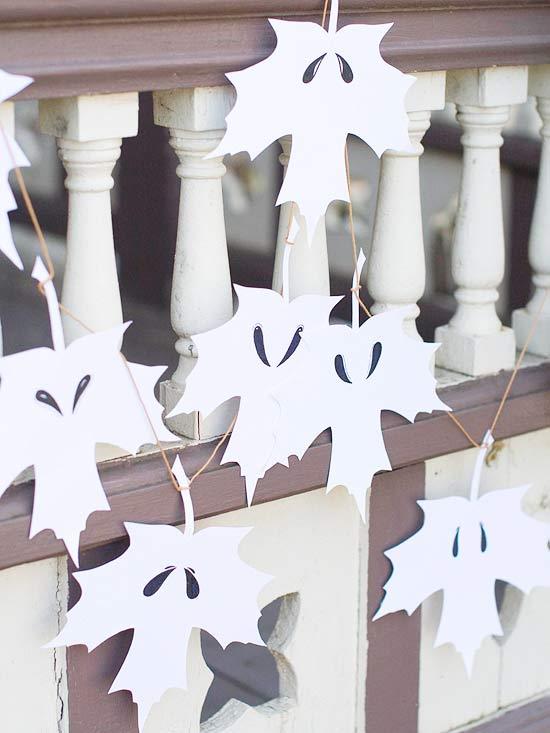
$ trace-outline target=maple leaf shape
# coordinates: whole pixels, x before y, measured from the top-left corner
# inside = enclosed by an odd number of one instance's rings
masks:
[[[405,150],[410,148],[405,100],[406,93],[414,81],[414,77],[405,75],[384,61],[380,54],[380,43],[393,24],[372,25],[356,24],[337,29],[338,2],[333,0],[328,32],[316,23],[270,20],[277,37],[277,46],[271,56],[248,69],[226,74],[237,91],[237,102],[227,118],[227,133],[211,157],[246,150],[253,159],[271,143],[285,135],[292,135],[292,153],[277,204],[294,201],[307,222],[307,237],[311,241],[319,220],[332,200],[349,201],[345,156],[346,137],[352,133],[364,140],[379,156],[387,149]]]
[[[457,497],[418,502],[424,514],[424,526],[409,539],[385,553],[392,563],[393,572],[385,586],[386,594],[374,619],[399,610],[404,610],[410,615],[426,598],[439,591],[443,591],[443,606],[435,646],[451,642],[462,655],[467,671],[470,676],[475,655],[483,640],[490,635],[502,635],[495,595],[495,580],[504,581],[527,593],[537,586],[550,586],[550,559],[548,550],[549,526],[526,515],[521,508],[522,499],[530,486],[490,492],[475,500]]]
[[[402,323],[409,313],[409,308],[392,310],[369,318],[361,327],[357,326],[333,325],[304,335],[315,369],[277,390],[274,396],[281,406],[279,432],[295,450],[300,459],[316,436],[329,427],[332,432],[332,449],[327,492],[342,484],[354,496],[364,520],[367,494],[374,474],[381,470],[392,470],[385,447],[380,423],[382,410],[393,411],[413,422],[419,412],[449,409],[436,395],[436,381],[430,367],[438,344],[427,344],[405,335]]]
[[[64,542],[74,562],[78,565],[79,536],[91,512],[109,509],[95,461],[96,443],[109,443],[134,454],[144,444],[156,442],[155,433],[162,441],[177,441],[176,437],[164,427],[161,416],[163,409],[154,397],[154,386],[167,367],[149,367],[125,361],[120,353],[121,338],[129,323],[106,331],[84,336],[64,348],[58,307],[52,282],[46,286],[55,349],[37,348],[0,358],[0,413],[3,417],[0,427],[1,454],[0,467],[0,497],[14,479],[27,467],[35,466],[35,488],[30,537],[49,527]],[[35,278],[42,281],[47,274],[40,259],[33,272]]]
[[[30,163],[12,136],[0,126],[0,250],[22,271],[23,264],[14,244],[11,229],[8,212],[16,209],[17,205],[8,181],[9,172],[15,167],[29,166]],[[19,92],[34,80],[30,77],[10,74],[0,69],[0,104]]]
[[[263,645],[258,630],[258,594],[271,577],[244,563],[238,555],[238,546],[251,528],[213,527],[191,534],[169,526],[125,523],[130,539],[130,547],[123,555],[111,562],[92,570],[74,573],[82,589],[82,598],[68,614],[67,623],[60,635],[47,646],[83,644],[91,651],[109,637],[128,629],[135,629],[131,647],[110,691],[129,690],[138,709],[141,731],[151,708],[169,688],[187,689],[186,654],[192,628],[203,629],[215,637],[224,648],[233,641]]]
[[[284,461],[294,452],[281,435],[276,446],[276,436],[280,410],[279,403],[273,400],[272,393],[280,385],[307,371],[310,357],[302,342],[306,333],[328,323],[329,314],[340,298],[327,296],[303,295],[289,302],[273,290],[235,286],[239,301],[238,311],[229,322],[206,333],[192,336],[199,353],[197,364],[187,379],[184,395],[169,416],[196,411],[208,415],[219,405],[233,397],[240,397],[239,413],[229,441],[221,462],[238,462],[245,477],[248,502],[252,501],[257,482],[271,466]]]

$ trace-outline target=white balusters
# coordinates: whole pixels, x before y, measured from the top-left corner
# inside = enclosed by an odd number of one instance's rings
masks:
[[[372,243],[369,257],[367,280],[369,293],[375,301],[372,307],[372,313],[380,313],[396,307],[411,306],[411,316],[405,323],[406,330],[413,336],[419,338],[415,322],[419,309],[416,303],[423,296],[425,285],[425,263],[419,173],[419,160],[423,150],[421,141],[430,124],[431,110],[444,108],[445,100],[445,72],[429,72],[417,74],[417,80],[408,93],[406,101],[409,118],[409,130],[412,149],[407,152],[388,151],[381,158],[377,204]]]
[[[302,232],[298,234],[292,249],[290,260],[290,299],[303,294],[330,294],[330,284],[326,232],[324,218],[319,223],[310,245]],[[285,203],[280,208],[280,215],[273,278],[273,288],[281,293],[283,256],[288,234],[291,213],[298,221],[303,223],[298,207],[291,203]],[[282,152],[279,158],[285,172],[288,165],[291,149],[291,136],[286,136],[280,140]]]
[[[502,144],[501,131],[509,116],[509,105],[525,102],[527,89],[527,67],[495,67],[485,69],[447,72],[447,100],[457,103],[457,118],[463,129],[462,141],[464,150],[459,205],[453,241],[452,270],[457,289],[455,295],[458,302],[457,311],[448,325],[437,329],[435,339],[443,343],[436,356],[436,363],[440,366],[474,376],[511,368],[515,359],[515,340],[513,331],[502,326],[495,309],[499,287],[504,274],[505,255],[501,190],[499,149]]]
[[[179,355],[179,364],[170,381],[162,384],[161,398],[169,411],[183,394],[186,379],[196,363],[197,351],[191,336],[212,329],[227,321],[233,314],[232,292],[226,239],[221,179],[226,170],[221,158],[204,159],[219,143],[225,131],[225,118],[233,103],[233,90],[229,87],[216,87],[179,90],[155,93],[154,102],[155,123],[170,128],[170,143],[179,159],[177,174],[181,180],[181,194],[172,290],[171,311],[172,325],[178,337],[176,348]],[[211,437],[223,433],[228,424],[231,406],[221,407],[204,420],[198,415],[180,415],[168,421],[171,429],[178,433],[195,439]],[[236,357],[228,353],[228,358]]]
[[[529,93],[537,98],[537,108],[543,123],[541,129],[542,149],[537,193],[530,234],[529,249],[529,260],[533,273],[534,294],[526,307],[513,313],[513,324],[518,347],[522,348],[526,343],[534,317],[543,307],[541,314],[528,349],[532,353],[546,357],[550,357],[550,295],[546,296],[550,289],[550,65],[533,66],[529,71]]]
[[[122,138],[136,135],[138,128],[138,93],[123,93],[45,100],[40,102],[40,125],[43,132],[54,136],[58,139],[59,154],[67,173],[65,185],[69,193],[69,205],[67,239],[67,256],[62,295],[62,303],[87,326],[93,330],[101,330],[123,322],[113,238],[110,191],[113,186],[112,170],[120,155]],[[64,330],[68,342],[86,333],[86,329],[69,316],[64,316]]]

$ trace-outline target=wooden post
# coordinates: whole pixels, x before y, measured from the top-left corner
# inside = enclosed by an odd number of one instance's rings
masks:
[[[501,191],[499,150],[503,141],[501,133],[509,115],[509,105],[525,102],[527,90],[527,67],[497,67],[484,69],[447,72],[447,100],[457,103],[457,118],[463,129],[462,143],[464,150],[462,177],[453,243],[452,273],[458,287],[455,293],[458,304],[457,310],[449,324],[436,330],[436,340],[443,343],[436,355],[436,363],[445,368],[475,376],[512,368],[515,358],[515,340],[513,331],[501,324],[495,309],[499,286],[504,276],[505,254]]]
[[[513,315],[513,322],[518,348],[522,348],[526,343],[534,317],[543,308],[539,321],[529,346],[529,352],[546,357],[550,356],[550,297],[546,297],[550,290],[550,116],[550,65],[543,65],[529,68],[529,93],[536,98],[538,111],[542,120],[541,134],[542,138],[542,149],[537,192],[529,240],[529,260],[533,273],[532,278],[534,289],[533,295],[526,307],[515,311]]]
[[[422,139],[430,124],[431,110],[443,108],[445,102],[445,72],[429,72],[417,74],[417,80],[408,93],[406,103],[409,116],[409,131],[412,149],[405,152],[387,151],[381,160],[377,203],[372,244],[369,257],[367,280],[369,292],[375,301],[371,311],[376,314],[398,307],[411,306],[411,316],[405,322],[404,327],[410,335],[420,339],[415,322],[420,310],[416,304],[424,292],[426,275],[420,191],[419,160],[423,152]]]
[[[196,363],[197,351],[191,336],[212,329],[229,320],[233,313],[232,291],[226,239],[221,180],[226,170],[221,158],[206,159],[206,156],[216,148],[224,134],[225,118],[233,103],[233,90],[228,87],[207,87],[154,93],[154,116],[156,124],[170,128],[170,143],[179,159],[176,171],[181,181],[181,193],[172,289],[171,310],[172,326],[178,337],[175,348],[179,355],[179,364],[171,379],[161,384],[161,399],[168,410],[172,409],[183,394],[186,379]],[[232,407],[224,405],[205,418],[197,414],[177,416],[168,421],[170,429],[182,435],[195,439],[204,439],[223,433],[229,423]]]
[[[40,125],[42,132],[57,137],[60,157],[67,173],[65,184],[69,194],[67,241],[67,255],[61,303],[95,332],[123,322],[114,246],[110,192],[114,184],[111,173],[120,155],[122,138],[136,135],[138,124],[138,93],[126,93],[74,97],[40,101]],[[71,317],[64,315],[64,329],[67,342],[87,333],[86,329]]]

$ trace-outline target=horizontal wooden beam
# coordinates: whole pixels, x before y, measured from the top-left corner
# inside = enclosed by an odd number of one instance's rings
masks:
[[[55,97],[97,92],[139,91],[226,83],[224,72],[243,68],[267,56],[274,49],[275,37],[267,21],[268,17],[320,20],[321,0],[157,0],[118,0],[112,3],[105,0],[12,0],[0,4],[0,68],[33,76],[37,82],[21,94],[21,98]],[[342,0],[341,22],[395,22],[381,48],[386,59],[405,71],[445,69],[510,64],[536,64],[550,61],[550,3],[546,0],[476,0],[445,2],[438,0],[394,0],[390,3],[379,0]]]
[[[468,729],[468,733],[547,733],[550,729],[550,697],[543,697],[509,711],[504,712],[488,720]]]
[[[158,453],[114,460],[100,465],[100,472],[112,510],[93,514],[81,539],[81,548],[85,550],[117,540],[125,536],[123,521],[177,524],[184,522],[184,516],[181,501],[167,477],[166,469]],[[393,413],[384,413],[382,422],[385,442],[394,468],[407,466],[469,447],[467,440],[445,413],[421,415],[413,425]],[[48,530],[32,539],[28,539],[34,485],[31,481],[10,487],[0,502],[0,569],[62,554],[65,548]],[[497,440],[550,426],[550,363],[522,369],[519,373],[496,431]],[[259,503],[272,501],[326,486],[331,448],[330,435],[328,431],[320,435],[301,461],[291,458],[290,467],[275,466],[258,485],[255,501]],[[496,376],[466,382],[440,390],[441,398],[453,408],[471,435],[480,440],[493,418],[510,374],[503,372]],[[244,482],[235,463],[221,466],[216,459],[193,485],[192,492],[197,518],[204,518],[246,507]],[[184,462],[190,476],[201,466],[212,451],[212,442],[184,448]],[[74,490],[78,492],[78,476],[74,476]],[[172,458],[178,449],[169,452]]]

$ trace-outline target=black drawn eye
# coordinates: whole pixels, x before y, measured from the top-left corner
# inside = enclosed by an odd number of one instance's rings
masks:
[[[79,400],[91,381],[91,375],[85,375],[80,381],[77,387],[74,398],[73,405],[73,414]]]
[[[254,341],[255,347],[257,354],[260,359],[265,365],[269,367],[271,366],[269,362],[265,351],[264,338],[262,329],[260,325],[256,325],[254,332]]]
[[[379,342],[375,342],[372,353],[372,359],[370,369],[368,374],[367,379],[373,374],[379,363],[382,352],[382,344]]]
[[[335,358],[334,363],[335,369],[337,374],[341,380],[349,384],[353,384],[349,377],[346,370],[344,360],[342,355],[338,354]]]
[[[286,352],[284,356],[277,366],[280,366],[288,360],[294,353],[298,347],[301,341],[301,335],[303,331],[303,326],[299,326],[296,331]]]
[[[485,529],[482,523],[480,523],[481,533],[481,552],[484,553],[487,549],[487,537]]]
[[[200,592],[199,584],[195,576],[193,569],[189,568],[185,568],[185,570],[187,585],[186,591],[188,599],[193,599],[197,598]]]
[[[56,410],[59,414],[63,414],[59,406],[54,398],[51,394],[44,390],[40,390],[36,392],[35,398],[39,401],[43,403]]]
[[[148,582],[145,586],[143,590],[143,595],[147,597],[151,597],[158,592],[166,580],[175,569],[175,566],[169,566],[162,572],[157,575]]]
[[[455,558],[458,556],[459,552],[459,536],[460,528],[457,528],[454,540],[452,549],[452,553]]]
[[[327,55],[326,53],[321,56],[313,61],[307,68],[303,76],[303,83],[307,84],[311,82],[315,77],[317,73],[322,62]]]
[[[353,72],[349,64],[343,57],[338,54],[336,54],[338,60],[340,71],[341,76],[345,83],[349,84],[353,81],[354,77]]]

